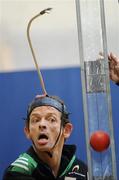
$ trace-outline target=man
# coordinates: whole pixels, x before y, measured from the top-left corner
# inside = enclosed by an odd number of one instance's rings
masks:
[[[110,75],[110,79],[116,83],[118,86],[119,84],[119,58],[117,57],[112,53],[111,52],[108,56],[109,64]]]
[[[51,180],[55,179],[68,180],[87,180],[87,166],[81,161],[76,158],[75,153],[76,149],[75,145],[64,145],[65,140],[69,137],[72,131],[72,125],[69,120],[69,114],[63,102],[59,98],[52,96],[45,95],[36,97],[29,106],[27,113],[26,124],[24,130],[27,137],[29,139],[32,141],[32,145],[27,152],[22,154],[8,167],[6,171],[3,179],[6,180]]]

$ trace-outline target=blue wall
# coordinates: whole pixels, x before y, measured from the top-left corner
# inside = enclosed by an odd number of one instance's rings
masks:
[[[1,144],[0,149],[0,179],[2,179],[3,170],[8,166],[8,164],[15,160],[19,153],[23,152],[29,147],[30,143],[25,137],[23,130],[24,124],[24,119],[22,119],[26,117],[26,111],[28,103],[33,99],[35,95],[42,93],[39,80],[36,71],[29,71],[25,72],[3,73],[0,73],[0,123],[1,127],[0,134],[0,140]],[[84,124],[83,115],[82,94],[80,74],[80,68],[64,68],[66,69],[47,70],[43,70],[43,75],[48,93],[52,95],[56,95],[61,97],[65,102],[67,104],[68,108],[71,113],[70,118],[74,126],[74,130],[70,138],[67,143],[72,143],[77,145],[77,154],[80,159],[86,161],[86,150],[85,141]],[[119,126],[118,117],[119,95],[118,97],[119,88],[113,83],[111,83],[112,99],[113,114],[115,135],[116,145],[116,152],[118,161],[116,162],[119,170],[119,139],[118,132]]]

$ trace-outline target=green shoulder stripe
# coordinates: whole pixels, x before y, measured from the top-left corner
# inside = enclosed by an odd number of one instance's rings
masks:
[[[37,162],[29,155],[26,153],[24,153],[20,155],[18,159],[17,159],[13,162],[8,170],[14,172],[12,171],[16,172],[19,172],[25,174],[31,175],[33,171],[37,166]]]

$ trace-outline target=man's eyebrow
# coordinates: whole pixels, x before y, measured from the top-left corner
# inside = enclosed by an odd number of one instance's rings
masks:
[[[41,115],[39,114],[34,112],[34,113],[31,114],[30,117],[39,117]]]
[[[36,112],[33,112],[31,115],[31,117],[35,117],[33,116],[37,117],[40,117],[42,115]],[[52,115],[56,116],[58,115],[54,112],[50,112],[45,115],[47,116],[51,116]]]

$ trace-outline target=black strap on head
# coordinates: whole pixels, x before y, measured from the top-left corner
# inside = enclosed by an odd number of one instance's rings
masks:
[[[47,95],[44,97],[35,98],[31,103],[28,108],[27,113],[27,119],[29,119],[30,115],[34,108],[35,109],[36,107],[45,106],[50,106],[55,108],[59,111],[68,119],[68,116],[69,114],[66,107],[63,102],[61,102],[54,97],[56,96],[49,96]]]
[[[61,110],[62,113],[60,125],[60,130],[56,140],[52,148],[52,151],[54,149],[58,142],[61,134],[61,130],[63,125],[63,120],[62,120],[64,112],[64,105],[62,103],[62,112]],[[53,157],[53,153],[49,152],[46,152],[49,156],[51,159]]]

